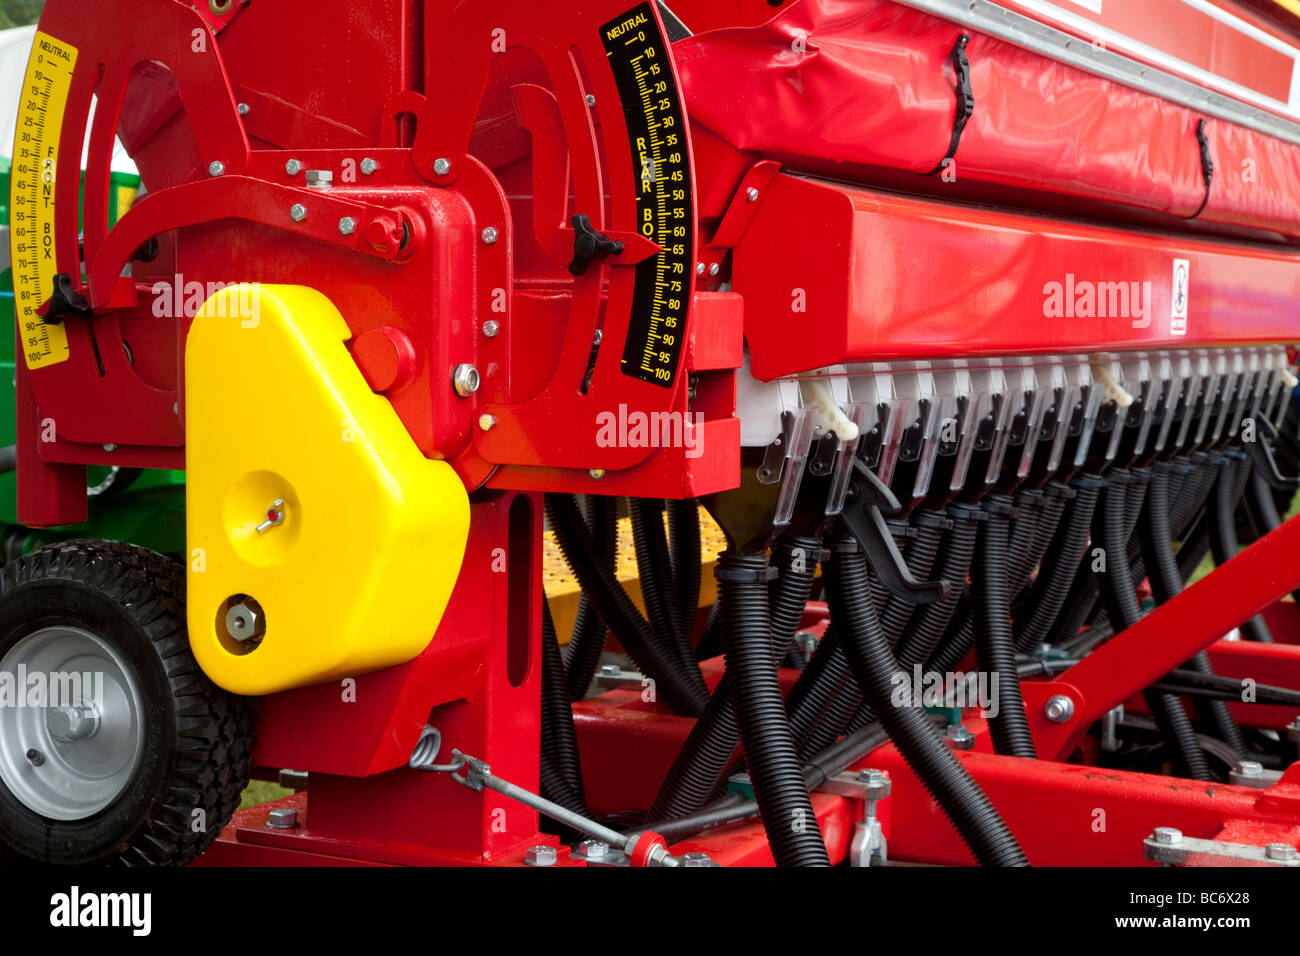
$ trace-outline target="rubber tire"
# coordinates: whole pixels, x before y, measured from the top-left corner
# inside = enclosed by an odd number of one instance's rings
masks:
[[[51,821],[28,809],[0,781],[0,854],[6,863],[151,866],[184,865],[202,853],[230,820],[248,783],[253,741],[253,713],[246,700],[216,688],[200,670],[191,653],[186,628],[184,567],[179,561],[136,546],[100,540],[70,540],[34,551],[0,569],[0,658],[21,638],[43,627],[62,624],[81,627],[111,642],[131,668],[146,703],[144,754],[134,782],[114,802],[93,816],[77,821]]]

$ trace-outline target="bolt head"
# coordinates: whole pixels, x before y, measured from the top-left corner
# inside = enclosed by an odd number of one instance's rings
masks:
[[[499,235],[497,230],[492,227],[487,227],[482,232],[482,239],[485,244],[490,245],[494,244],[498,241]]]
[[[868,785],[877,785],[882,784],[885,780],[885,776],[884,772],[878,769],[870,768],[859,771],[858,776],[858,782]]]
[[[250,106],[246,103],[240,103],[236,105],[240,116],[247,116],[250,111]]]
[[[110,453],[114,452],[116,449],[116,445],[112,443],[107,443],[102,446],[104,451]]]
[[[290,217],[295,222],[301,222],[305,219],[307,214],[305,206],[301,204],[294,204],[290,210]]]
[[[494,320],[487,320],[482,327],[482,332],[485,337],[489,338],[493,338],[498,335],[500,328],[499,323]]]
[[[588,839],[583,841],[579,845],[579,854],[588,860],[603,860],[609,855],[609,845],[602,841],[594,839]]]
[[[371,175],[378,169],[378,162],[372,158],[363,158],[359,166],[361,172],[365,175]]]
[[[532,846],[525,853],[525,863],[530,866],[554,866],[558,859],[558,853],[555,847],[547,846]]]
[[[696,268],[696,276],[703,276],[706,271],[706,265],[702,262],[698,262]]]
[[[714,263],[709,266],[708,274],[712,277],[716,277],[720,272],[720,266],[718,263]]]
[[[342,217],[339,222],[339,230],[342,235],[349,236],[355,232],[356,228],[356,223],[354,219],[350,217]]]
[[[297,815],[296,809],[290,808],[276,808],[269,812],[267,823],[269,827],[280,829],[290,829],[298,826]]]
[[[285,169],[286,173],[291,176],[296,176],[302,171],[303,167],[302,163],[299,160],[291,159],[286,162]]]
[[[451,171],[451,164],[449,160],[445,158],[437,158],[434,163],[434,172],[440,176],[445,176]]]
[[[466,398],[475,393],[480,388],[480,378],[478,370],[473,364],[463,363],[456,366],[453,371],[453,386],[458,396]]]
[[[752,203],[757,201],[759,197],[759,189],[751,187],[747,190],[746,197],[748,202]]]
[[[305,182],[308,187],[315,188],[328,188],[332,186],[333,175],[330,170],[307,170],[305,176]]]
[[[227,633],[231,638],[242,643],[249,641],[258,636],[264,622],[256,609],[243,601],[230,607],[227,611],[225,618],[225,625]]]
[[[1267,845],[1265,849],[1266,858],[1277,861],[1291,861],[1297,858],[1297,848],[1287,843],[1275,842]]]
[[[1064,695],[1055,695],[1048,700],[1045,706],[1045,713],[1049,720],[1059,723],[1066,722],[1074,715],[1074,703],[1072,699]]]
[[[620,676],[621,672],[621,668],[616,665],[601,665],[599,669],[600,676],[616,678]]]
[[[210,176],[215,177],[221,176],[225,171],[224,163],[220,161],[212,161],[209,166],[208,169]]]
[[[1238,775],[1252,777],[1263,775],[1263,766],[1259,762],[1253,761],[1240,761],[1237,765],[1235,769]]]
[[[707,854],[699,852],[685,853],[681,858],[681,867],[710,867],[713,865],[711,860]]]
[[[493,415],[485,413],[479,416],[478,423],[480,430],[485,431],[489,431],[496,425],[496,420]]]
[[[589,474],[592,479],[597,480],[602,480],[605,476],[607,472],[603,469],[590,469]]]
[[[1181,831],[1176,828],[1166,827],[1158,827],[1153,830],[1153,837],[1156,843],[1167,845],[1175,845],[1183,842],[1183,835]]]
[[[589,107],[594,107],[596,104],[596,97],[592,94],[586,94],[586,102]]]

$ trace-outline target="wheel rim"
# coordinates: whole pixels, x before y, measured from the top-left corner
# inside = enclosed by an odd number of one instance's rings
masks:
[[[12,684],[16,698],[0,708],[0,780],[21,803],[45,818],[67,822],[92,816],[111,804],[132,782],[144,749],[144,703],[130,667],[113,646],[87,630],[68,626],[54,626],[35,631],[15,644],[0,662],[0,670]],[[45,675],[49,706],[27,706],[32,675]]]

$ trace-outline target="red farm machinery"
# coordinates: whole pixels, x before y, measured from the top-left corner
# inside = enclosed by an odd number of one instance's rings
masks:
[[[1300,522],[1286,520],[1300,477],[1295,343],[1300,342],[1300,21],[1295,4],[1262,0],[314,0],[47,0],[18,104],[10,212],[15,301],[17,519],[31,529],[75,525],[87,517],[87,468],[185,471],[185,546],[164,554],[132,541],[63,537],[0,566],[0,859],[57,864],[691,866],[846,864],[1300,866]],[[140,172],[139,195],[118,211],[109,166],[119,143]],[[239,810],[250,775],[294,790]]]

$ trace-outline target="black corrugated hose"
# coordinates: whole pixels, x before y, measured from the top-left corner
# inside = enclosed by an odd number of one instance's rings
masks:
[[[722,625],[722,637],[728,675],[733,677],[731,696],[754,792],[773,857],[778,866],[829,866],[829,859],[811,803],[789,725],[773,652],[767,586],[770,572],[765,555],[736,553],[729,549],[720,555],[715,573],[726,610]]]
[[[1097,475],[1083,475],[1074,480],[1074,498],[1069,501],[1063,521],[1065,528],[1056,547],[1047,550],[1027,608],[1016,621],[1016,648],[1024,653],[1032,652],[1046,640],[1054,625],[1069,594],[1084,555],[1102,482]]]
[[[630,513],[639,582],[649,621],[664,641],[673,647],[687,672],[696,672],[694,655],[683,624],[664,526],[662,499],[629,499]]]
[[[1102,495],[1094,526],[1094,538],[1100,542],[1104,557],[1103,571],[1099,574],[1101,594],[1112,626],[1117,633],[1137,622],[1141,614],[1127,556],[1129,534],[1127,529],[1128,477],[1124,471],[1112,474]],[[1180,700],[1174,695],[1147,690],[1144,697],[1164,736],[1180,756],[1187,774],[1194,779],[1208,781],[1213,779],[1189,718]],[[1144,493],[1146,485],[1134,489]]]
[[[801,755],[816,753],[832,743],[843,733],[856,731],[874,720],[874,715],[848,669],[842,649],[838,652],[845,672],[831,692],[828,705],[815,719],[807,734],[797,734]],[[933,510],[915,511],[911,518],[913,533],[905,552],[905,559],[911,575],[918,580],[929,580],[947,531],[952,527],[952,521]],[[898,595],[887,593],[874,574],[870,574],[869,581],[873,594],[884,592],[883,610],[880,602],[873,602],[877,608],[882,631],[891,647],[900,643],[917,609],[915,605]]]
[[[699,810],[715,793],[739,743],[739,737],[731,691],[734,681],[729,669],[715,688],[708,705],[696,723],[669,771],[650,811],[649,819],[654,821],[674,818]],[[820,538],[784,536],[771,548],[777,576],[769,585],[771,647],[774,665],[783,658],[797,628],[812,589],[821,552]]]
[[[695,657],[698,662],[718,656],[722,653],[720,633],[721,619],[721,610],[720,605],[716,598],[702,630],[700,639],[696,644]]]
[[[895,653],[899,666],[905,671],[910,671],[918,664],[926,663],[940,643],[966,590],[966,583],[973,559],[979,521],[984,520],[982,513],[963,506],[954,506],[947,511],[954,523],[944,540],[943,557],[935,576],[950,583],[951,589],[944,599],[922,607],[915,615],[911,624],[895,646]]]
[[[838,545],[824,568],[831,614],[859,687],[906,762],[937,802],[980,865],[1024,866],[1028,863],[1018,843],[977,783],[971,778],[917,706],[895,706],[892,700],[897,665],[871,602],[866,559],[862,552],[846,550]]]
[[[1001,495],[990,496],[985,505],[989,517],[979,531],[977,559],[973,566],[972,583],[976,604],[976,649],[981,670],[996,679],[998,712],[988,723],[996,753],[1015,757],[1037,758],[1021,692],[1010,619],[1009,556],[1009,516],[1012,509],[1011,498]]]
[[[600,660],[606,637],[606,626],[588,595],[583,591],[580,596],[570,643],[566,649],[566,679],[570,701],[581,700],[586,697]],[[617,543],[616,498],[604,496],[588,496],[589,524],[592,536],[598,545],[600,560],[607,564],[613,564]]]
[[[813,729],[826,717],[826,712],[843,688],[845,680],[849,679],[849,668],[833,626],[829,624],[808,664],[800,674],[787,697],[787,709],[793,733],[802,754],[807,751],[806,742]]]
[[[1222,565],[1237,554],[1238,548],[1235,520],[1237,504],[1244,492],[1252,463],[1240,452],[1229,452],[1227,463],[1220,472],[1218,481],[1210,498],[1208,509],[1210,543],[1216,565]],[[1255,615],[1241,625],[1240,632],[1245,639],[1259,642],[1272,643],[1274,639],[1267,624],[1261,615]]]
[[[680,618],[683,625],[685,637],[689,640],[698,611],[701,586],[701,550],[699,504],[693,499],[669,500],[667,504],[669,548]]]
[[[568,564],[585,592],[589,594],[606,624],[644,675],[654,681],[657,693],[677,714],[697,717],[708,703],[709,693],[696,664],[692,661],[688,667],[684,667],[673,646],[663,642],[637,609],[617,580],[612,567],[597,560],[597,545],[582,519],[572,495],[547,494],[545,501],[547,518]]]
[[[1172,549],[1172,534],[1169,523],[1170,513],[1169,491],[1170,483],[1170,467],[1157,462],[1152,468],[1144,518],[1140,524],[1141,544],[1154,598],[1158,604],[1164,604],[1183,590],[1182,578]],[[1219,736],[1242,757],[1247,753],[1247,744],[1225,701],[1211,700],[1205,703],[1211,722],[1215,725]],[[1208,675],[1214,674],[1207,652],[1201,651],[1186,666]]]
[[[572,714],[557,637],[548,602],[543,596],[542,609],[541,753],[540,791],[542,796],[578,813],[587,814],[581,768]]]

